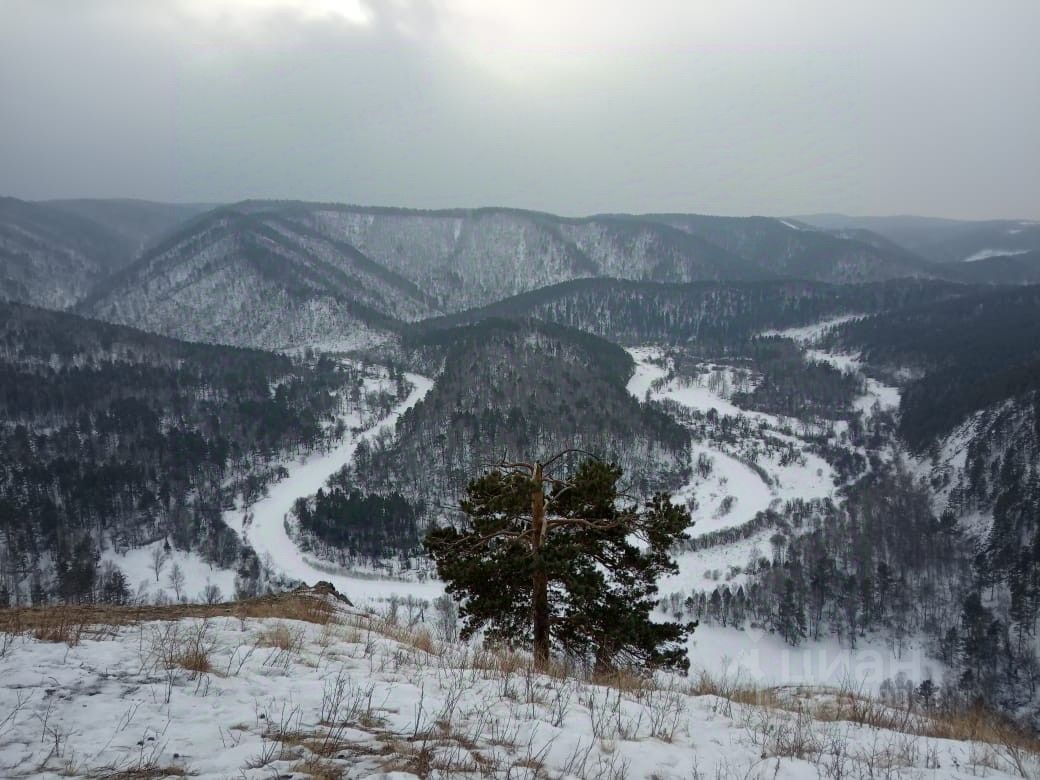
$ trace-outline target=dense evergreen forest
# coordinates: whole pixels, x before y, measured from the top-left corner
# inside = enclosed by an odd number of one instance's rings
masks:
[[[733,343],[743,343],[764,330],[798,326],[849,313],[869,313],[964,295],[973,288],[944,282],[917,280],[841,286],[801,281],[727,282],[700,282],[688,284],[661,284],[610,279],[579,279],[521,294],[482,308],[429,320],[413,327],[422,330],[448,328],[493,318],[534,318],[555,322],[629,345],[650,343],[677,344],[693,342],[705,353],[723,351]]]
[[[222,523],[221,512],[232,500],[254,498],[275,474],[272,464],[277,456],[317,446],[339,433],[332,423],[357,376],[329,358],[302,361],[263,352],[180,342],[125,328],[13,304],[0,305],[0,532],[0,582],[4,598],[40,602],[56,597],[73,601],[97,598],[101,592],[96,558],[103,543],[121,550],[163,538],[180,549],[195,549],[215,564],[255,569],[255,562],[244,561],[237,537]]]
[[[406,560],[420,553],[421,525],[425,512],[425,501],[410,502],[397,492],[381,495],[374,493],[365,494],[350,484],[349,474],[341,473],[311,498],[298,498],[293,508],[293,515],[299,525],[297,542],[301,548],[312,552],[322,559],[332,561],[343,567],[377,567],[392,559]]]
[[[903,387],[900,433],[912,447],[919,448],[950,431],[972,413],[1009,398],[1040,390],[1040,285],[983,291],[970,295],[918,305],[843,324],[829,336],[830,346],[861,351],[871,366],[897,381],[910,369],[918,376]]]

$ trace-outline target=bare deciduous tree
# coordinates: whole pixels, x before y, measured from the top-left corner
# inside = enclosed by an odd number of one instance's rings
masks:
[[[158,544],[151,550],[150,561],[150,569],[154,572],[157,584],[159,583],[161,574],[168,559],[168,557],[163,545]]]

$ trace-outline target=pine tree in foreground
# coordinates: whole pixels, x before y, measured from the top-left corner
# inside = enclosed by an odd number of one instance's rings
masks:
[[[553,649],[573,658],[592,661],[600,671],[627,666],[688,668],[684,639],[694,625],[650,621],[650,613],[656,605],[657,578],[678,569],[668,552],[674,543],[685,538],[691,520],[687,509],[672,504],[667,494],[657,494],[642,508],[619,490],[620,468],[594,459],[585,460],[569,477],[552,476],[568,453],[562,453],[543,463],[502,463],[469,484],[461,508],[466,517],[461,527],[432,529],[424,543],[449,591],[460,603],[464,638],[485,627],[487,638],[513,646],[532,647],[536,665],[544,669]]]

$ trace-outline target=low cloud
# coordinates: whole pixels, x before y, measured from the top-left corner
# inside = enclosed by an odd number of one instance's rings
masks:
[[[1040,217],[1040,147],[1034,141],[1040,117],[1040,57],[1033,38],[1040,25],[1040,6],[1032,2],[857,2],[721,3],[710,1],[511,3],[483,0],[8,0],[0,10],[0,189],[20,197],[121,196],[204,201],[286,197],[419,206],[508,204],[574,214],[606,210],[785,214],[823,210],[869,213],[915,212],[960,217]]]

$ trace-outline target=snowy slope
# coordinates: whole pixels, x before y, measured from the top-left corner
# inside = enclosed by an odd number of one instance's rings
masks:
[[[833,318],[806,326],[781,330],[766,331],[762,336],[779,336],[792,339],[802,346],[808,359],[820,362],[825,362],[844,372],[859,372],[863,365],[858,355],[840,354],[812,348],[827,331],[836,326],[849,321],[859,319],[861,315],[847,315],[841,317]],[[898,388],[883,384],[872,378],[865,377],[866,393],[856,401],[856,408],[862,414],[869,414],[876,403],[883,409],[894,409],[899,407],[900,397]]]
[[[368,347],[386,339],[396,326],[395,319],[415,319],[433,312],[423,294],[408,282],[365,257],[352,246],[290,229],[279,222],[268,223],[222,208],[191,222],[188,226],[97,287],[93,295],[78,303],[78,310],[85,315],[189,340],[278,349],[329,341],[352,342]]]
[[[1025,249],[1013,250],[986,248],[978,251],[967,257],[963,258],[963,262],[975,262],[993,257],[1006,256],[1011,256],[1028,253],[1031,250]]]
[[[575,678],[534,674],[522,659],[493,654],[474,646],[437,643],[428,636],[338,605],[332,622],[323,625],[280,616],[277,601],[267,607],[274,617],[200,617],[103,628],[70,645],[19,636],[5,642],[0,669],[0,774],[5,777],[157,777],[188,774],[197,778],[403,778],[424,777],[614,778],[814,779],[824,777],[947,778],[1037,776],[1036,755],[1009,752],[1004,746],[916,735],[935,728],[929,719],[870,704],[884,724],[870,727],[833,713],[852,712],[834,693],[818,689],[781,689],[763,696],[764,706],[726,698],[726,687],[663,677],[653,686],[604,687]]]

